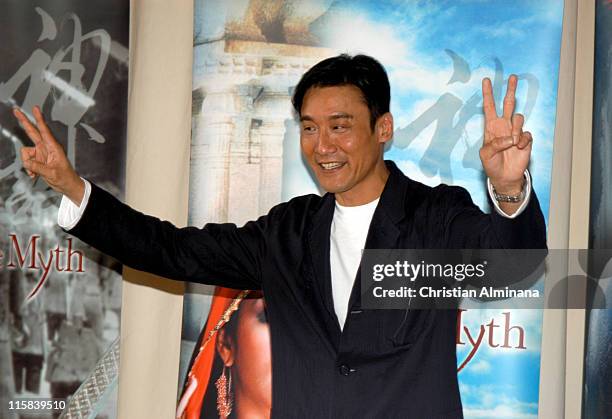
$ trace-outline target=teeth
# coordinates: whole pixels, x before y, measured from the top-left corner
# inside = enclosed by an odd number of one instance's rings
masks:
[[[344,163],[333,162],[331,163],[321,163],[321,166],[326,170],[331,170],[342,166],[343,164]]]

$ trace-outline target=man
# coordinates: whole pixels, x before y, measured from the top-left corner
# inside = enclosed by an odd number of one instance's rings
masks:
[[[456,310],[363,310],[360,306],[359,252],[364,248],[545,248],[545,224],[527,172],[532,142],[531,134],[522,130],[523,116],[513,114],[517,77],[510,76],[502,117],[497,117],[490,80],[483,80],[485,123],[484,143],[480,153],[496,212],[484,214],[474,205],[465,189],[443,185],[431,188],[406,178],[392,162],[383,161],[383,148],[393,135],[393,116],[389,113],[390,89],[385,69],[372,57],[342,55],[319,62],[301,78],[292,101],[301,121],[301,149],[320,185],[329,192],[322,197],[309,194],[274,207],[268,214],[239,228],[232,224],[208,224],[201,229],[190,227],[180,229],[130,208],[99,188],[83,180],[74,172],[44,121],[39,109],[34,109],[37,128],[20,112],[14,112],[36,146],[22,149],[23,164],[30,176],[40,175],[63,196],[59,222],[67,231],[132,267],[175,279],[207,283],[240,289],[262,289],[266,300],[272,347],[272,417],[335,417],[462,418],[462,412],[457,379],[455,346]]]

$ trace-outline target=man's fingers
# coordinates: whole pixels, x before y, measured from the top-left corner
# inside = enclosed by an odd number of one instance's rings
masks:
[[[39,175],[46,179],[50,177],[51,173],[51,169],[43,163],[37,161],[32,159],[23,162],[23,165],[26,170],[36,175]]]
[[[518,82],[518,79],[516,75],[511,75],[508,80],[507,91],[503,103],[503,117],[508,120],[510,120],[513,114],[515,107],[516,100],[515,98],[515,94]]]
[[[483,106],[485,116],[485,120],[492,120],[498,117],[495,108],[495,103],[493,95],[491,80],[488,78],[484,78],[482,82]]]
[[[22,162],[23,163],[25,167],[25,162],[27,161],[35,158],[36,151],[34,147],[22,147],[20,151]],[[33,177],[36,175],[31,171],[27,169],[26,170],[28,176]]]
[[[24,162],[28,160],[34,159],[36,155],[36,151],[35,147],[22,147],[20,151],[21,155],[22,162]]]
[[[36,144],[41,144],[42,140],[39,130],[32,124],[28,118],[22,111],[17,108],[13,108],[13,113],[14,115],[20,123],[23,128],[30,139]]]
[[[524,123],[524,116],[521,114],[514,114],[511,121],[512,125],[512,135],[511,133],[514,143],[514,144],[518,144],[521,136],[522,134],[522,130]]]
[[[38,129],[40,133],[42,139],[46,146],[50,148],[55,148],[59,146],[53,135],[45,122],[44,117],[39,107],[35,106],[33,109],[33,113],[36,120]]]
[[[513,146],[513,141],[512,137],[499,137],[501,138],[496,138],[489,142],[484,145],[480,150],[480,156],[482,160],[487,160],[491,159],[494,155],[507,149]]]
[[[529,131],[525,132],[520,136],[520,140],[518,141],[517,146],[520,149],[524,149],[532,144],[533,140],[532,134]]]

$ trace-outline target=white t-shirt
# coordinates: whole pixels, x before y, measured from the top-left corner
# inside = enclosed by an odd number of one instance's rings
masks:
[[[364,205],[348,207],[343,206],[336,202],[331,228],[330,241],[330,262],[332,291],[334,307],[341,329],[343,328],[347,314],[350,295],[360,263],[370,224],[379,199],[373,201]]]

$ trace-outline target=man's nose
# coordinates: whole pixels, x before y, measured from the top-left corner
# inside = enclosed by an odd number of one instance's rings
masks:
[[[327,130],[321,130],[319,136],[317,144],[316,151],[319,154],[329,154],[334,153],[337,149],[334,139],[330,136]]]

